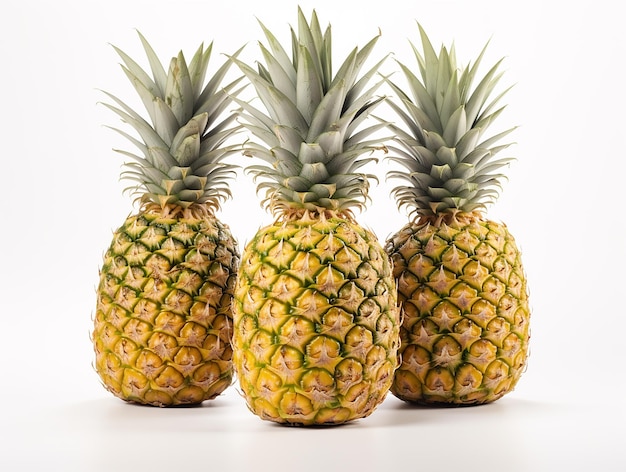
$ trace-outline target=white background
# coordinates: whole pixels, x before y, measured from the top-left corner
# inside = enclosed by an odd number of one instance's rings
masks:
[[[624,278],[626,251],[623,220],[625,77],[626,41],[618,1],[516,1],[301,1],[307,17],[314,6],[323,25],[331,22],[337,55],[363,44],[382,30],[374,59],[393,51],[398,59],[413,65],[408,40],[418,41],[416,20],[424,26],[436,46],[455,42],[460,63],[467,63],[491,39],[485,66],[505,55],[503,85],[514,84],[501,125],[519,125],[511,152],[518,159],[511,167],[499,202],[488,210],[491,218],[506,222],[522,249],[531,292],[532,334],[530,363],[516,390],[492,405],[460,409],[413,408],[390,396],[370,417],[333,429],[293,429],[262,421],[247,410],[235,387],[199,408],[160,409],[128,405],[106,393],[92,367],[93,352],[90,338],[99,264],[113,231],[134,208],[118,178],[123,158],[111,149],[130,146],[104,125],[120,126],[118,119],[100,104],[102,88],[133,104],[137,102],[110,44],[118,46],[146,66],[135,28],[143,32],[165,63],[182,48],[189,59],[201,41],[215,41],[212,70],[223,62],[219,53],[231,53],[246,42],[245,59],[258,58],[257,40],[263,39],[257,16],[287,45],[289,24],[296,24],[296,2],[156,0],[146,1],[4,1],[0,18],[0,92],[2,181],[0,383],[0,470],[106,471],[147,470],[458,470],[473,471],[624,470],[625,427]],[[261,208],[250,180],[242,174],[233,185],[234,198],[225,203],[220,218],[229,225],[242,246],[271,217]],[[384,240],[407,221],[388,195],[393,183],[382,180],[372,191],[373,203],[357,218]],[[387,163],[369,169],[384,177]]]

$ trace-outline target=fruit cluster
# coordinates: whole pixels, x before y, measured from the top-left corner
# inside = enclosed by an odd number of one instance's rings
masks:
[[[200,46],[189,63],[180,52],[165,69],[144,37],[140,36],[152,74],[119,49],[123,70],[146,107],[147,119],[110,93],[105,105],[135,130],[136,137],[116,128],[137,150],[120,152],[129,159],[122,177],[132,182],[140,208],[116,230],[101,267],[93,334],[96,369],[106,389],[126,401],[158,406],[195,404],[217,397],[237,379],[249,409],[263,419],[294,425],[340,424],[370,415],[390,392],[405,401],[423,404],[472,405],[494,401],[513,389],[526,366],[529,338],[528,292],[519,249],[505,225],[486,219],[486,206],[496,200],[509,159],[498,156],[509,144],[498,144],[512,129],[484,137],[485,132],[503,110],[493,93],[500,79],[499,62],[476,80],[484,49],[472,65],[459,69],[453,48],[436,51],[420,25],[421,52],[414,46],[416,69],[397,60],[404,84],[379,73],[386,57],[364,70],[379,37],[349,52],[335,73],[333,69],[330,27],[322,31],[315,10],[308,21],[299,7],[297,28],[292,28],[292,42],[287,48],[260,22],[266,43],[260,43],[261,59],[250,65],[236,51],[207,79],[211,47]],[[256,163],[247,166],[276,222],[258,230],[241,253],[229,228],[215,217],[223,200],[231,196],[231,182],[237,167],[226,159],[234,155],[252,157]],[[378,176],[361,171],[381,151],[395,168],[387,175],[402,182],[391,191],[399,207],[408,209],[409,221],[383,244],[355,220],[355,210],[366,209],[370,181]],[[384,120],[372,113],[385,106],[393,118]],[[231,67],[241,72],[233,81],[225,79]],[[242,99],[245,89],[252,90],[257,101]],[[389,96],[376,94],[388,86]]]

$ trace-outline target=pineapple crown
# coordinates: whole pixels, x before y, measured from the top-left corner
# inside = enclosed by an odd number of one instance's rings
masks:
[[[188,65],[182,52],[172,58],[167,73],[144,36],[138,33],[150,65],[152,77],[118,47],[114,48],[123,61],[122,68],[141,99],[148,113],[151,123],[112,94],[104,92],[115,104],[103,104],[121,117],[122,121],[132,126],[141,139],[136,138],[117,128],[112,128],[126,138],[138,148],[141,154],[115,149],[133,160],[124,164],[126,169],[120,178],[134,181],[135,185],[124,189],[136,195],[143,205],[158,205],[162,209],[173,207],[182,209],[197,208],[211,213],[218,209],[220,202],[231,195],[226,183],[234,172],[234,167],[222,161],[225,157],[241,147],[225,145],[226,140],[238,132],[241,126],[236,124],[234,113],[219,121],[226,107],[239,92],[235,87],[244,77],[237,79],[223,87],[221,84],[232,62],[227,60],[203,87],[212,49],[212,43],[205,49],[202,43]]]
[[[245,155],[263,160],[266,164],[248,166],[247,170],[258,180],[257,190],[267,192],[263,204],[273,214],[296,217],[306,211],[350,216],[353,208],[363,208],[368,197],[368,180],[374,175],[359,173],[360,168],[376,158],[361,156],[382,148],[380,139],[365,139],[384,125],[379,123],[363,129],[358,129],[370,113],[384,98],[373,96],[381,81],[370,88],[366,86],[381,64],[382,60],[359,78],[359,73],[379,37],[374,38],[361,49],[355,48],[348,55],[335,75],[332,70],[331,30],[329,25],[323,33],[314,10],[309,23],[298,7],[298,33],[291,27],[292,49],[291,59],[273,34],[259,21],[269,47],[259,44],[265,64],[258,63],[257,70],[238,60],[235,61],[254,87],[265,111],[238,99],[241,108],[239,114],[247,130],[264,143],[248,142],[244,143]]]
[[[405,180],[408,184],[395,187],[392,191],[399,207],[405,206],[411,209],[410,215],[429,218],[476,212],[480,212],[497,199],[505,175],[497,171],[514,159],[494,157],[511,144],[495,145],[499,140],[514,130],[514,127],[483,140],[483,134],[488,127],[503,111],[504,107],[497,108],[497,103],[510,88],[489,101],[493,91],[502,74],[498,72],[502,58],[482,77],[476,88],[471,87],[487,45],[483,49],[474,63],[461,69],[457,69],[454,45],[449,50],[443,46],[437,55],[423,28],[418,24],[423,50],[423,54],[411,43],[418,64],[420,77],[404,64],[398,63],[407,80],[412,98],[392,81],[387,81],[400,99],[399,104],[389,99],[389,103],[407,127],[389,125],[396,137],[392,140],[400,146],[388,146],[393,155],[388,158],[400,164],[405,170],[390,171],[387,177]]]

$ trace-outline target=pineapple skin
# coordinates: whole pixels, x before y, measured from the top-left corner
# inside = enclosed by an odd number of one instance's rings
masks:
[[[232,331],[231,300],[239,259],[237,244],[228,227],[212,216],[196,217],[163,215],[160,208],[153,211],[144,211],[129,217],[114,234],[112,242],[104,256],[97,293],[97,302],[92,339],[95,352],[95,368],[107,390],[125,401],[160,407],[197,404],[216,397],[231,385],[233,376],[231,335]]]
[[[530,317],[527,284],[520,253],[513,237],[505,225],[477,217],[455,218],[448,221],[418,221],[410,223],[388,239],[385,249],[392,259],[403,316],[400,353],[402,362],[395,374],[391,392],[400,399],[411,403],[454,406],[474,405],[492,402],[513,390],[526,367],[530,334],[529,327]]]
[[[355,223],[338,218],[315,220],[280,221],[259,230],[243,251],[234,304],[234,364],[243,395],[250,410],[262,419],[290,425],[329,425],[340,424],[370,415],[388,394],[398,362],[399,334],[400,323],[396,289],[389,259],[375,236]]]

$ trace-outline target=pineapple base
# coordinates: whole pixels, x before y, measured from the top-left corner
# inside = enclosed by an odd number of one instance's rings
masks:
[[[391,392],[402,400],[413,403],[457,406],[482,404],[495,401],[513,389],[525,368],[528,354],[530,312],[528,303],[527,284],[522,265],[520,252],[506,226],[471,215],[410,223],[389,239],[385,248],[393,262],[403,314],[400,351],[402,362],[395,374]]]
[[[310,219],[306,211],[304,217],[276,223],[261,229],[245,248],[235,292],[234,311],[234,364],[243,395],[250,410],[262,419],[289,425],[337,425],[370,415],[387,395],[398,362],[399,332],[399,312],[396,292],[389,259],[375,236],[352,221],[335,217]]]
[[[153,209],[129,217],[114,234],[112,242],[104,257],[97,294],[97,304],[92,339],[96,356],[95,368],[106,388],[117,397],[129,402],[155,406],[193,405],[216,397],[232,384],[232,319],[231,308],[232,292],[239,260],[237,245],[227,226],[203,212],[204,218],[196,218],[190,211],[173,214]]]

